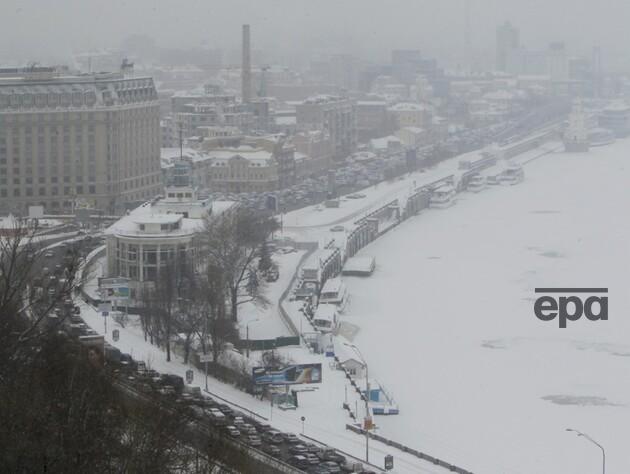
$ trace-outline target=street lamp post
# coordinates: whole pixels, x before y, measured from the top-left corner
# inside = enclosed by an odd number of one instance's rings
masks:
[[[366,450],[365,457],[366,463],[369,463],[369,427],[371,424],[371,420],[369,416],[369,396],[370,392],[369,381],[368,365],[359,349],[355,345],[351,344],[343,343],[347,346],[353,348],[359,357],[361,362],[365,369],[366,386],[365,399],[365,409],[366,413],[365,415],[364,426],[366,441]]]
[[[567,427],[566,431],[571,432],[573,432],[577,434],[577,436],[583,437],[599,448],[602,452],[602,474],[605,474],[606,470],[606,459],[605,450],[603,446],[592,438],[587,434],[574,429],[568,428]]]
[[[205,380],[205,391],[208,392],[208,349],[208,315],[204,313],[204,344],[205,352],[204,356]]]
[[[260,320],[258,319],[254,319],[256,320],[248,321],[246,324],[246,357],[249,358],[250,356],[250,349],[249,330],[249,324]]]

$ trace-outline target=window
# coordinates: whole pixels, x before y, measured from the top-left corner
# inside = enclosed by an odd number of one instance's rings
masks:
[[[89,193],[92,194],[96,194],[96,190],[94,185],[90,185],[89,188]]]

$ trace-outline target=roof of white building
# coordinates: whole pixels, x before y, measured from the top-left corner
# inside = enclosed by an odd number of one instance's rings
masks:
[[[193,215],[207,215],[218,216],[238,204],[231,201],[225,201],[195,200],[188,203],[176,202],[170,202],[166,199],[160,198],[143,204],[121,218],[106,230],[105,234],[110,235],[153,238],[160,237],[181,237],[188,236],[202,230],[204,226],[204,219],[198,218],[184,217],[183,213],[189,211]],[[160,230],[140,229],[140,224],[149,225],[174,224],[180,222],[178,228],[166,231]],[[192,212],[196,208],[196,212]]]

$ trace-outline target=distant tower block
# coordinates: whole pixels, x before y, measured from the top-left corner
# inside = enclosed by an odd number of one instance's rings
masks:
[[[243,103],[249,103],[251,99],[252,84],[251,83],[251,71],[250,30],[250,26],[246,24],[242,26],[242,99]]]
[[[574,100],[572,112],[569,116],[569,123],[564,135],[564,140],[565,150],[568,152],[585,152],[589,151],[590,145],[585,115],[581,100]]]

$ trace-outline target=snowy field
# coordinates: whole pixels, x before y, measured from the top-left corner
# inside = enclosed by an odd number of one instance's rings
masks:
[[[370,373],[391,392],[400,406],[401,416],[377,417],[379,433],[478,473],[601,473],[601,451],[564,428],[573,428],[586,432],[606,447],[608,473],[630,473],[628,443],[630,420],[630,246],[630,140],[581,155],[557,153],[542,157],[525,166],[525,181],[520,185],[491,187],[478,194],[461,193],[455,206],[445,210],[429,210],[406,222],[360,252],[376,257],[377,269],[371,278],[346,278],[352,299],[343,319],[362,327],[354,341],[369,361]],[[534,287],[609,287],[609,321],[590,322],[585,317],[561,330],[556,322],[540,322],[533,314]]]

